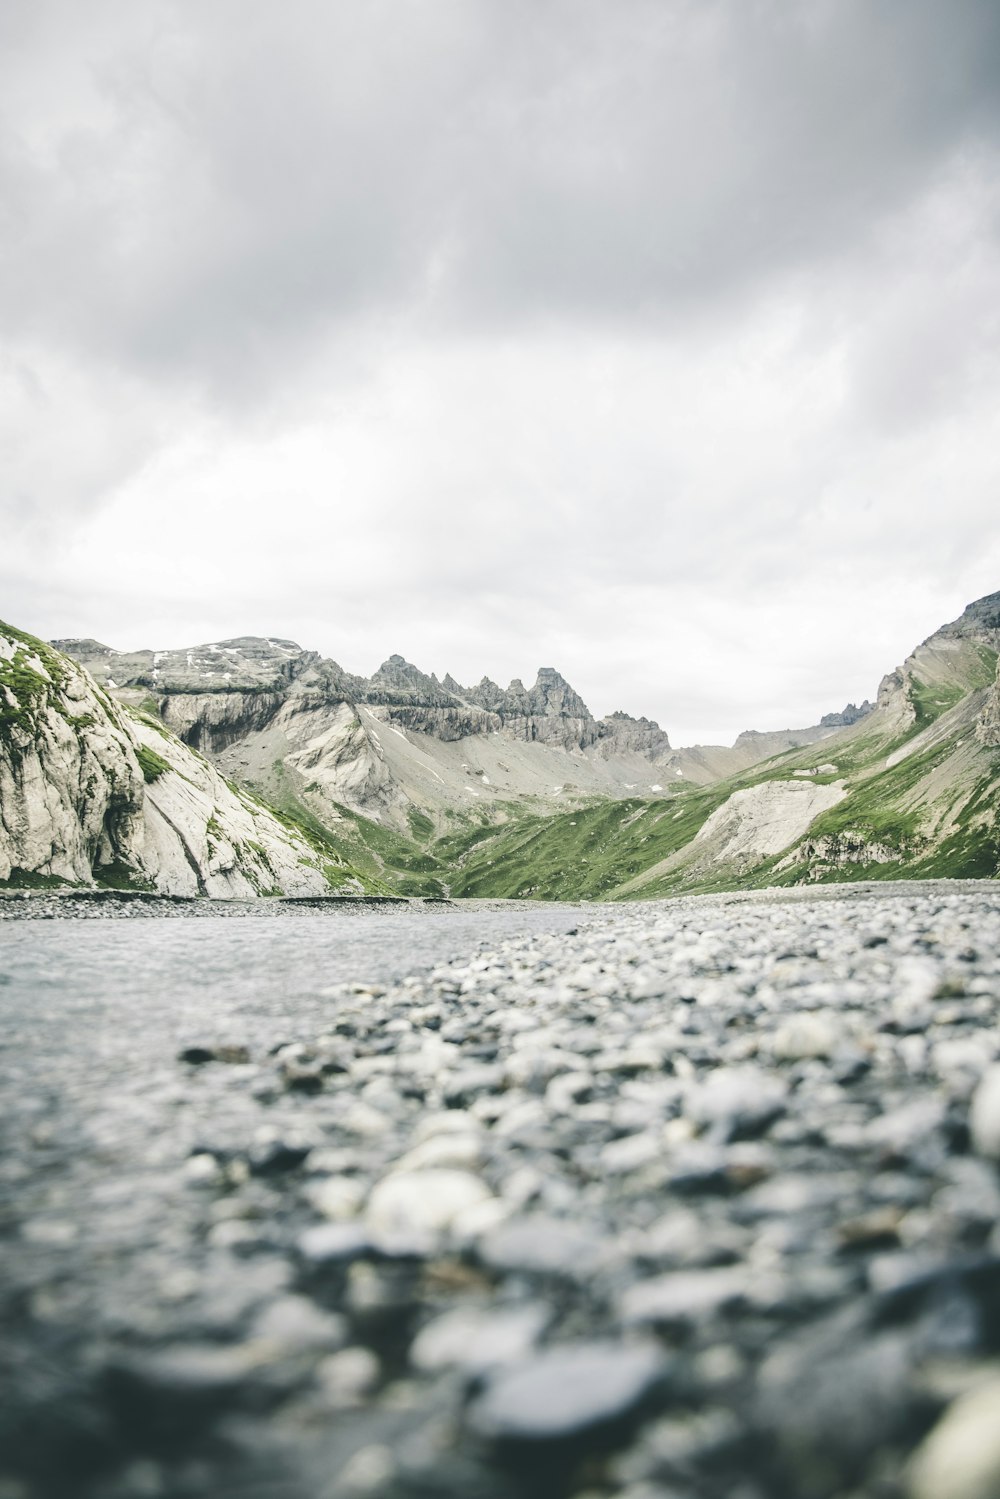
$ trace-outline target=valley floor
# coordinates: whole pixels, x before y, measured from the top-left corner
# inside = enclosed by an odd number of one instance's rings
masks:
[[[933,882],[688,897],[622,907],[514,903],[307,909],[275,903],[219,918],[211,903],[40,895],[4,897],[0,940],[2,1319],[6,1333],[0,1378],[0,1494],[7,1499],[668,1499],[980,1499],[1000,1488],[1000,1175],[1000,887],[994,882]]]

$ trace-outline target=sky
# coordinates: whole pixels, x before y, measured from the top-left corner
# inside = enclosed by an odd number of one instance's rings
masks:
[[[676,744],[730,741],[741,729],[801,726],[866,695],[918,642],[1000,581],[1000,7],[995,0],[382,0],[5,0],[0,10],[0,616],[43,637],[92,636],[120,649],[179,647],[246,634],[288,637],[366,675],[392,652],[458,681],[532,679],[538,665],[557,666],[599,715],[619,708],[657,718]]]

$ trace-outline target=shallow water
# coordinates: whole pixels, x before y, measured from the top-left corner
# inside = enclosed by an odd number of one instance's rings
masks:
[[[342,983],[388,984],[520,934],[570,930],[584,914],[576,907],[551,905],[532,910],[327,911],[275,918],[114,919],[4,922],[0,928],[0,1087],[22,1089],[41,1068],[50,1083],[63,1055],[77,1065],[84,1056],[97,1066],[119,1054],[148,1055],[201,1039],[277,1045],[284,1037],[285,1020],[303,1035],[327,1021],[334,1003],[326,992]]]

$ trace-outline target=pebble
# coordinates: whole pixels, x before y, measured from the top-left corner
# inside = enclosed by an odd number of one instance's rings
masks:
[[[969,1125],[972,1144],[977,1153],[992,1160],[1000,1161],[1000,1065],[994,1065],[986,1071],[973,1096],[969,1116]]]
[[[25,1149],[0,1158],[0,1190],[15,1230],[6,1237],[13,1378],[0,1388],[0,1435],[12,1442],[11,1473],[32,1472],[20,1433],[45,1428],[48,1452],[73,1454],[77,1499],[128,1499],[142,1488],[192,1499],[241,1493],[243,1475],[283,1499],[389,1493],[438,1499],[854,1499],[999,1499],[991,1424],[1000,1336],[1000,889],[916,884],[677,900],[579,912],[573,937],[536,930],[432,968],[404,983],[333,985],[312,1035],[285,1000],[271,1016],[240,1016],[249,1061],[229,1067],[197,1030],[184,1048],[172,1030],[162,1061],[138,1082],[129,1071],[98,1101],[82,1065],[24,1091],[9,1123]],[[85,1465],[95,1429],[104,1433],[100,1470]],[[390,921],[368,913],[375,941]]]
[[[626,1325],[652,1325],[662,1328],[679,1328],[741,1305],[747,1298],[750,1283],[744,1269],[716,1268],[703,1270],[671,1272],[627,1287],[620,1299],[621,1316]]]
[[[543,1214],[533,1214],[505,1222],[484,1237],[478,1248],[480,1260],[493,1270],[501,1272],[575,1278],[590,1275],[607,1255],[608,1249],[599,1225],[563,1220]]]
[[[363,1205],[367,1194],[365,1183],[357,1178],[345,1176],[322,1177],[308,1184],[306,1194],[311,1205],[326,1218],[336,1221],[349,1220],[357,1216]]]
[[[826,1014],[804,1012],[793,1016],[775,1029],[771,1043],[771,1051],[776,1058],[789,1061],[830,1057],[836,1049],[842,1035],[842,1029],[834,1019]]]
[[[699,1126],[710,1129],[724,1140],[745,1138],[759,1133],[784,1112],[788,1088],[785,1080],[754,1066],[731,1067],[722,1066],[712,1070],[708,1077],[690,1090],[685,1107],[686,1115]]]
[[[495,1374],[470,1410],[470,1426],[480,1435],[499,1443],[537,1445],[595,1436],[634,1415],[663,1376],[666,1365],[662,1352],[652,1346],[594,1342],[571,1343],[551,1348],[518,1365]]]
[[[253,1321],[250,1331],[251,1339],[275,1345],[286,1350],[331,1349],[341,1347],[347,1340],[347,1323],[344,1317],[324,1311],[309,1298],[298,1295],[285,1295],[264,1306]]]
[[[325,1265],[348,1262],[370,1251],[369,1233],[361,1226],[353,1223],[329,1223],[308,1229],[299,1237],[297,1247],[304,1260],[313,1265]]]
[[[482,1180],[467,1171],[440,1168],[414,1171],[399,1171],[384,1178],[372,1189],[365,1215],[366,1225],[372,1236],[395,1252],[427,1253],[442,1237],[465,1210],[478,1207],[490,1199],[491,1193]]]
[[[551,1313],[545,1303],[527,1303],[495,1309],[458,1307],[427,1324],[414,1339],[409,1356],[413,1367],[426,1373],[457,1366],[469,1373],[482,1373],[493,1367],[521,1360],[530,1352],[551,1318]]]
[[[1000,1379],[995,1379],[964,1394],[951,1405],[913,1456],[907,1474],[909,1495],[914,1499],[1000,1499]]]
[[[316,1367],[316,1380],[326,1404],[338,1408],[351,1408],[360,1405],[379,1382],[381,1371],[379,1360],[371,1350],[360,1346],[351,1346],[327,1357]]]

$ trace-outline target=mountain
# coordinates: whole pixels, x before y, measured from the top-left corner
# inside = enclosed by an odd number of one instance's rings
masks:
[[[355,871],[220,774],[207,760],[169,732],[158,719],[118,702],[69,656],[0,622],[0,883],[17,886],[72,884],[155,890],[182,895],[247,896],[276,893],[306,895],[364,888]]]
[[[971,603],[960,618],[935,632],[881,682],[875,708],[808,746],[763,759],[740,774],[675,794],[670,800],[625,800],[498,831],[465,854],[455,886],[459,893],[624,899],[693,891],[859,879],[1000,876],[1000,593]]]
[[[428,821],[439,834],[453,831],[456,818],[487,822],[602,797],[660,794],[676,783],[708,784],[782,750],[807,744],[834,731],[828,724],[767,734],[745,733],[731,747],[705,746],[676,750],[656,721],[618,711],[598,720],[568,682],[553,667],[541,667],[530,688],[516,678],[505,688],[485,677],[472,688],[428,675],[399,655],[393,655],[367,680],[287,640],[243,637],[177,651],[118,652],[93,640],[60,640],[53,644],[80,663],[115,697],[152,715],[231,777],[268,801],[346,835],[351,820],[362,816],[403,837]]]
[[[876,702],[848,706],[808,729],[741,734],[734,745],[675,749],[658,723],[617,711],[600,720],[555,668],[542,667],[530,688],[516,678],[506,689],[484,677],[474,688],[428,674],[396,654],[367,679],[284,639],[245,637],[178,651],[119,652],[90,639],[44,644],[5,626],[0,637],[0,880],[95,880],[194,893],[312,892],[333,887],[424,894],[625,899],[679,891],[907,875],[997,875],[1000,859],[997,817],[1000,769],[1000,593],[980,600],[928,638],[880,684]]]
[[[348,674],[336,663],[286,641],[243,638],[180,651],[122,653],[93,641],[65,640],[53,644],[74,658],[120,700],[143,708],[229,775],[267,799],[336,826],[348,815],[361,815],[403,835],[409,833],[413,816],[428,817],[440,828],[480,804],[503,816],[508,806],[660,789],[670,755],[669,738],[655,723],[620,715],[596,721],[583,701],[555,669],[542,668],[530,689],[515,679],[505,690],[485,679],[472,689],[428,676],[399,655],[390,656],[369,680]]]

